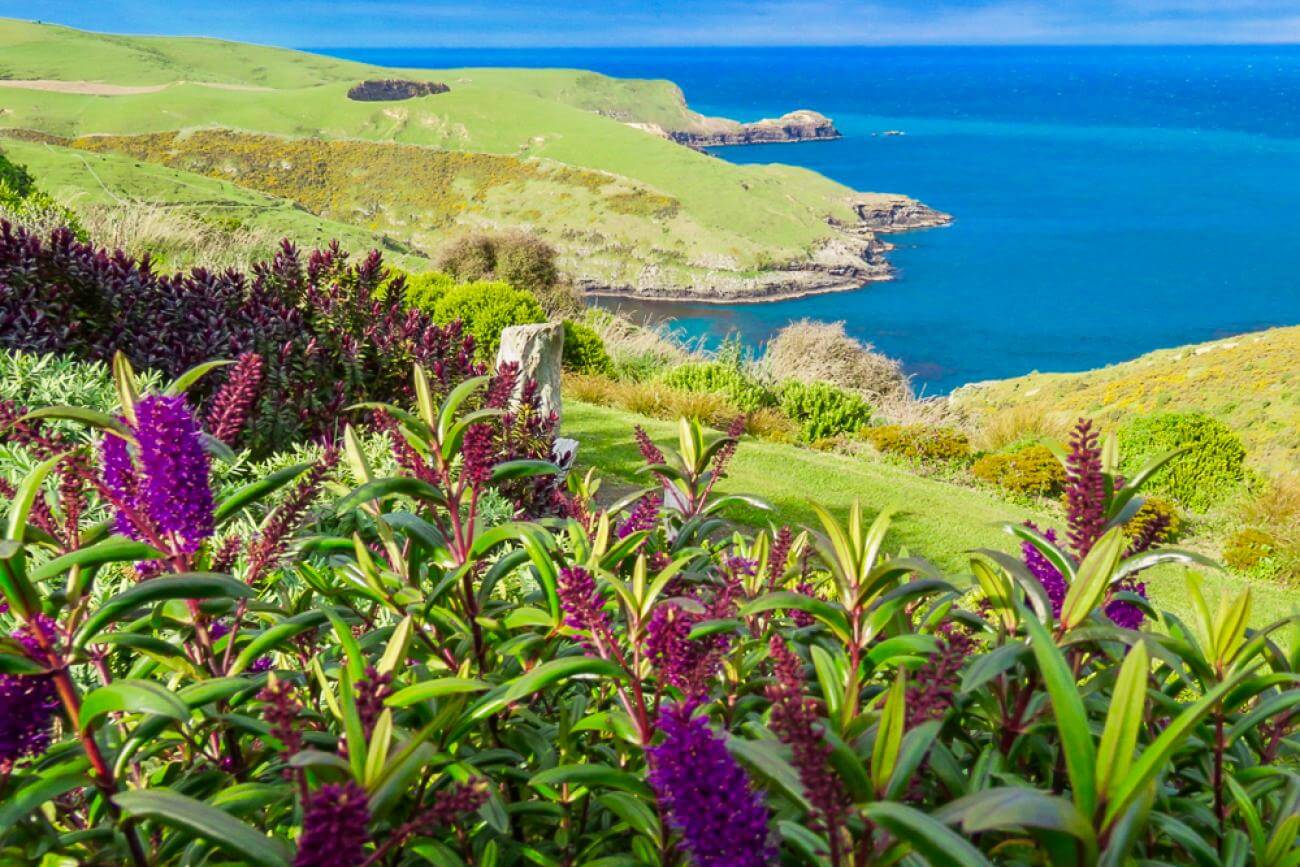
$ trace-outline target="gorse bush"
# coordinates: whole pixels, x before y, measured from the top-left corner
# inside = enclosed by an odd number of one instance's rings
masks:
[[[563,324],[564,329],[563,366],[566,371],[609,376],[614,372],[613,364],[599,335],[594,330],[579,322],[565,320]]]
[[[476,348],[475,358],[484,362],[493,361],[499,347],[502,330],[511,326],[544,322],[547,318],[536,298],[529,292],[501,282],[473,282],[455,286],[444,292],[435,305],[433,316],[436,321],[446,324],[459,322],[467,336],[473,340]]]
[[[1239,489],[1245,478],[1245,450],[1240,438],[1222,422],[1200,413],[1168,413],[1134,418],[1119,429],[1119,442],[1127,461],[1125,469],[1131,471],[1142,462],[1171,450],[1185,448],[1185,452],[1170,462],[1150,483],[1151,490],[1164,494],[1194,512],[1203,513],[1222,502]]]
[[[497,235],[476,234],[457,239],[444,250],[438,261],[439,268],[461,282],[496,280],[535,294],[541,294],[554,287],[559,278],[555,250],[538,238],[522,233],[508,233]]]
[[[791,381],[781,387],[779,397],[780,410],[799,428],[800,439],[809,443],[856,432],[871,421],[872,407],[858,395],[822,382],[806,383]]]
[[[126,405],[118,419],[59,410],[10,421],[8,429],[48,456],[11,494],[0,568],[5,640],[0,645],[0,847],[12,863],[345,865],[489,863],[703,865],[1029,864],[1286,863],[1296,860],[1300,802],[1291,690],[1298,660],[1250,628],[1249,593],[1211,609],[1195,574],[1187,579],[1196,619],[1150,618],[1139,580],[1145,569],[1199,558],[1124,537],[1137,488],[1121,483],[1089,428],[1080,427],[1069,445],[1068,545],[1028,527],[1012,527],[1024,560],[994,550],[971,555],[976,590],[968,594],[921,559],[895,553],[887,515],[870,520],[857,504],[842,521],[814,504],[818,530],[727,531],[721,517],[746,498],[717,494],[738,443],[682,421],[676,450],[635,432],[649,486],[608,507],[595,498],[597,479],[569,479],[539,455],[552,434],[526,407],[502,414],[511,374],[465,380],[439,401],[416,370],[413,402],[380,408],[377,423],[392,448],[391,476],[370,462],[352,428],[314,463],[287,467],[226,497],[213,494],[208,440],[179,387],[141,393],[120,361],[114,367]],[[54,415],[94,423],[96,448],[68,451],[40,429]],[[326,516],[310,508],[327,473],[351,479]],[[515,502],[518,520],[484,526],[493,490]],[[249,533],[242,518],[274,490],[289,492]],[[82,520],[94,500],[112,520]]]
[[[863,429],[862,436],[881,452],[923,462],[951,463],[963,461],[970,456],[970,444],[965,434],[956,430],[925,425],[883,425]]]
[[[1065,471],[1050,449],[1042,445],[1030,445],[1009,453],[984,455],[971,466],[971,473],[978,479],[1013,493],[1025,496],[1047,497],[1058,494],[1065,482]]]
[[[751,412],[764,407],[774,406],[777,402],[776,396],[767,388],[747,375],[738,364],[731,364],[721,361],[706,361],[677,365],[667,370],[662,377],[663,382],[671,387],[695,393],[718,393],[744,411]]]
[[[335,245],[304,257],[287,241],[273,260],[255,265],[251,277],[233,270],[218,274],[203,269],[172,275],[157,275],[149,262],[80,243],[68,230],[56,230],[46,239],[3,223],[0,227],[0,346],[36,353],[53,353],[104,361],[120,349],[136,367],[173,377],[211,358],[259,355],[261,362],[242,384],[253,404],[253,420],[242,443],[260,452],[310,437],[336,435],[342,409],[364,400],[394,398],[409,393],[408,368],[417,361],[432,371],[439,392],[477,370],[473,363],[474,343],[454,322],[440,327],[428,316],[382,299],[389,276],[377,251],[355,264]],[[212,385],[194,395],[206,408]]]

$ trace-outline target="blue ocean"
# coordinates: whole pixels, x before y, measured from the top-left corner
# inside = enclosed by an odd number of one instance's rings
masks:
[[[839,141],[718,149],[717,156],[740,163],[787,162],[811,168],[859,190],[906,193],[956,217],[951,227],[892,236],[898,279],[847,293],[732,307],[662,303],[621,306],[715,340],[734,332],[756,346],[792,318],[843,320],[852,334],[903,360],[927,394],[942,393],[964,383],[1040,371],[1082,370],[1131,358],[1147,351],[1272,326],[1300,323],[1300,46],[1261,47],[767,48],[756,49],[358,50],[330,52],[358,60],[404,67],[559,66],[587,68],[618,76],[668,78],[680,84],[693,108],[746,121],[807,107],[831,116],[845,137]],[[871,135],[893,128],[904,136]]]

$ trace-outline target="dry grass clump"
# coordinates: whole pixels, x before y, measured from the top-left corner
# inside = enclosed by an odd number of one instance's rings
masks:
[[[148,202],[126,201],[119,204],[86,206],[77,211],[84,229],[97,243],[110,249],[119,248],[136,257],[150,254],[157,264],[173,268],[203,266],[217,271],[232,267],[242,270],[248,270],[253,263],[267,259],[273,254],[279,240],[278,235],[231,221],[200,218],[183,211]]]
[[[1013,444],[1046,438],[1063,439],[1068,435],[1069,422],[1056,413],[1048,412],[1031,404],[1010,407],[981,416],[973,425],[972,438],[973,445],[980,451],[998,452]]]
[[[563,382],[563,393],[566,399],[622,409],[642,415],[669,420],[686,417],[699,419],[702,423],[719,430],[726,429],[737,416],[745,413],[720,394],[689,392],[674,388],[657,381],[638,382],[614,379],[603,375],[566,373]],[[782,442],[794,441],[798,428],[777,410],[765,408],[747,415],[745,432],[756,437]]]
[[[1241,517],[1246,525],[1288,529],[1296,536],[1300,538],[1300,473],[1293,472],[1269,479],[1260,491],[1245,501],[1241,508]]]
[[[859,342],[846,333],[843,322],[827,323],[803,319],[789,324],[780,330],[767,345],[763,363],[773,381],[827,382],[847,390],[858,392],[875,404],[911,396],[909,381],[899,362],[875,351],[870,345]]]
[[[641,324],[604,310],[594,308],[589,310],[583,322],[599,335],[612,362],[622,376],[636,380],[645,379],[668,367],[684,363],[692,359],[694,354],[664,322],[657,325]]]

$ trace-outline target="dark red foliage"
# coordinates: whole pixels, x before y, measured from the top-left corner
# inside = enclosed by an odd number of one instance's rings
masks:
[[[57,229],[46,239],[0,222],[0,346],[38,353],[58,353],[106,361],[120,348],[135,366],[173,377],[201,362],[256,353],[263,358],[262,384],[245,444],[258,451],[313,437],[334,435],[347,405],[368,400],[393,401],[409,397],[412,364],[423,364],[436,391],[444,393],[467,377],[484,371],[473,362],[473,342],[456,323],[441,328],[420,311],[409,311],[386,299],[402,296],[401,278],[391,279],[377,251],[354,264],[336,243],[305,258],[287,241],[272,261],[257,264],[249,276],[232,270],[217,274],[203,269],[167,276],[156,274],[149,262],[81,243],[66,229]]]

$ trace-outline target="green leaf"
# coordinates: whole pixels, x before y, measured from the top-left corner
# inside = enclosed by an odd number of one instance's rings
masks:
[[[89,546],[78,549],[50,560],[31,571],[29,577],[32,582],[37,583],[59,575],[75,567],[89,568],[112,562],[134,562],[161,558],[166,555],[149,545],[123,536],[115,535]]]
[[[762,740],[752,740],[729,735],[726,739],[726,748],[756,774],[778,789],[789,799],[805,811],[811,811],[812,807],[806,796],[805,790],[797,772],[779,753],[783,746],[769,735]]]
[[[183,394],[196,382],[208,373],[221,367],[231,365],[236,362],[229,360],[214,360],[198,364],[185,371],[167,386],[163,393],[169,396],[175,396]]]
[[[336,512],[342,514],[366,503],[392,496],[404,496],[412,499],[430,501],[441,504],[445,501],[443,494],[437,488],[422,480],[406,477],[388,477],[369,481],[357,487],[335,505]]]
[[[567,764],[544,770],[532,776],[528,781],[529,786],[558,786],[566,783],[589,787],[600,786],[617,789],[647,798],[652,797],[652,791],[637,775],[602,764],[592,763],[588,764]]]
[[[1129,651],[1121,667],[1112,693],[1106,722],[1098,750],[1096,780],[1097,790],[1105,797],[1109,797],[1118,781],[1124,777],[1131,765],[1143,719],[1149,670],[1149,657],[1144,642],[1138,641]]]
[[[385,705],[392,707],[405,707],[435,698],[474,692],[481,692],[490,688],[490,684],[477,679],[454,677],[447,677],[414,684],[397,691],[386,700]]]
[[[905,728],[906,670],[900,669],[886,696],[872,751],[871,762],[871,777],[874,790],[880,795],[884,795],[894,771]]]
[[[963,675],[960,691],[967,693],[977,691],[989,681],[1007,671],[1029,655],[1029,648],[1020,640],[1009,642],[987,653],[979,655]]]
[[[216,506],[214,514],[216,524],[220,525],[227,519],[237,514],[247,506],[254,503],[292,481],[312,466],[313,462],[303,462],[279,469],[238,489]]]
[[[131,428],[118,419],[109,414],[92,410],[67,406],[53,406],[39,409],[26,414],[22,420],[53,419],[75,421],[107,432],[111,431],[133,445],[136,441]]]
[[[1031,640],[1031,645],[1050,698],[1072,788],[1076,806],[1083,815],[1091,817],[1096,807],[1097,795],[1095,774],[1096,752],[1083,702],[1077,688],[1074,675],[1043,625],[1035,617],[1025,616],[1023,620]]]
[[[1107,808],[1103,826],[1108,828],[1157,776],[1168,767],[1169,760],[1191,731],[1212,709],[1229,689],[1246,676],[1247,671],[1242,671],[1216,685],[1194,704],[1187,708],[1170,723],[1136,761],[1125,776],[1114,787],[1114,793]]]
[[[191,836],[203,839],[249,863],[271,867],[289,867],[291,854],[286,843],[257,831],[222,810],[166,788],[122,792],[114,796],[113,801],[129,816],[152,819]]]
[[[529,459],[522,459],[502,462],[497,464],[493,467],[490,481],[494,484],[509,480],[527,478],[545,475],[553,475],[559,472],[559,468],[554,464],[548,461]]]
[[[150,713],[180,721],[188,719],[191,709],[173,693],[160,685],[151,681],[122,679],[96,689],[87,695],[82,702],[78,724],[81,731],[86,731],[97,718],[111,712]]]
[[[0,803],[0,837],[15,824],[46,803],[77,789],[93,786],[92,780],[82,772],[64,774],[46,778],[38,778],[18,790],[7,793],[4,801]]]
[[[863,809],[869,819],[885,828],[937,867],[992,867],[991,862],[978,850],[963,838],[935,819],[917,810],[899,803],[884,801],[879,801],[866,805]]]
[[[12,609],[25,618],[40,609],[40,598],[27,576],[23,544],[14,540],[0,540],[0,590]]]
[[[615,664],[605,660],[580,656],[572,656],[551,660],[538,666],[531,671],[511,681],[501,699],[505,704],[509,704],[531,694],[560,682],[576,677],[604,677],[621,678],[624,674],[623,670]]]
[[[800,610],[813,616],[830,628],[842,641],[848,642],[852,637],[848,621],[842,610],[828,602],[800,593],[788,591],[778,591],[763,595],[743,606],[739,613],[743,617],[772,610]]]
[[[1099,538],[1082,562],[1062,604],[1060,621],[1066,630],[1072,629],[1084,621],[1094,611],[1104,598],[1112,577],[1121,560],[1128,542],[1122,527],[1115,527]]]
[[[1006,786],[976,792],[944,805],[935,812],[934,819],[949,823],[959,823],[963,832],[969,835],[996,830],[1013,830],[1019,828],[1032,828],[1066,833],[1082,841],[1095,858],[1097,846],[1096,836],[1088,820],[1068,800],[1033,789],[1017,786]]]
[[[174,599],[236,599],[253,597],[254,591],[245,584],[225,575],[210,573],[183,573],[151,579],[135,585],[109,599],[89,617],[74,638],[74,646],[80,648],[103,627],[143,605]]]
[[[5,539],[12,540],[20,543],[24,541],[25,531],[31,510],[45,480],[62,459],[63,455],[56,455],[34,466],[19,485],[9,505],[7,520]]]
[[[255,635],[248,645],[243,648],[235,659],[230,670],[230,674],[238,674],[245,670],[257,658],[288,640],[325,622],[327,618],[323,611],[317,610],[298,614]]]

